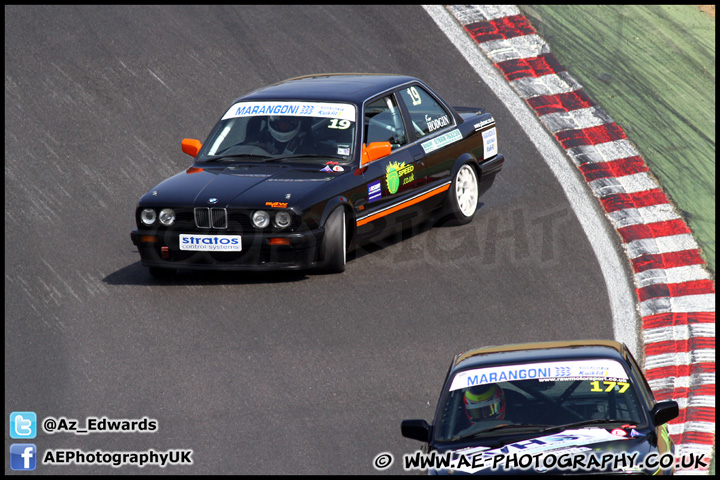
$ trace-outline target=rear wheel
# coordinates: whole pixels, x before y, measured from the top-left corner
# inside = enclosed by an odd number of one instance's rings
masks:
[[[451,218],[455,223],[464,224],[469,223],[473,218],[477,209],[479,197],[479,185],[476,171],[471,164],[467,163],[460,167],[454,178],[448,193],[449,213]]]
[[[320,263],[318,269],[321,273],[340,273],[345,271],[346,263],[346,234],[345,211],[342,206],[335,209],[328,218],[325,224],[325,231],[320,249]]]

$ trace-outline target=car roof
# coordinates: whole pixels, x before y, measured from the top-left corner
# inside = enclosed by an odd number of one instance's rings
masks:
[[[626,350],[625,345],[619,342],[610,340],[581,340],[577,341],[563,341],[530,343],[485,347],[465,352],[456,356],[451,369],[455,371],[487,365],[508,364],[523,362],[538,362],[567,359],[592,358],[608,358],[623,361]]]
[[[305,100],[347,102],[360,105],[366,100],[376,95],[398,86],[412,82],[420,82],[417,78],[403,75],[385,74],[338,73],[334,74],[318,74],[292,78],[259,89],[237,98],[234,102],[250,100]]]

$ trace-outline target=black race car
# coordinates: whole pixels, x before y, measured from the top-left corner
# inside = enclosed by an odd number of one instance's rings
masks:
[[[480,109],[451,107],[419,79],[406,76],[371,74],[324,74],[290,79],[242,96],[233,102],[204,142],[184,138],[181,149],[195,159],[191,167],[154,187],[140,199],[136,212],[137,228],[130,233],[143,261],[153,275],[163,275],[181,269],[211,269],[234,270],[315,268],[328,273],[344,271],[348,249],[414,226],[418,222],[438,218],[450,218],[461,224],[473,220],[479,197],[491,186],[505,159],[499,152],[494,118]]]
[[[656,402],[643,374],[625,345],[614,341],[568,341],[513,345],[478,349],[457,355],[450,366],[439,400],[433,424],[429,425],[425,420],[404,420],[401,424],[402,435],[425,443],[424,458],[428,472],[437,474],[458,473],[490,474],[513,473],[531,474],[538,473],[565,474],[601,473],[672,473],[674,461],[674,446],[669,436],[666,423],[679,415],[676,401]]]

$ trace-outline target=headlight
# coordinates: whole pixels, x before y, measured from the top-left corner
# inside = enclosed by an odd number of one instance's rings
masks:
[[[270,221],[270,217],[268,213],[262,210],[258,210],[253,213],[252,218],[252,222],[255,227],[260,229],[265,228],[269,225]]]
[[[274,221],[275,226],[281,229],[284,229],[290,226],[291,222],[291,216],[288,212],[284,211],[280,211],[275,214]]]
[[[159,216],[160,223],[161,223],[165,226],[171,226],[174,222],[175,218],[175,214],[173,210],[168,208],[164,208],[166,209],[161,210]]]
[[[145,209],[141,212],[140,216],[142,223],[146,225],[151,225],[155,222],[156,218],[156,214],[154,210],[152,209]]]

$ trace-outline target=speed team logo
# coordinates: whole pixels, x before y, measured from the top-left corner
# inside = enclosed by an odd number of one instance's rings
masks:
[[[405,162],[390,162],[386,168],[386,182],[389,194],[394,194],[398,191],[401,184],[401,177],[406,177],[402,179],[402,185],[408,184],[414,180],[414,165],[405,166]]]

